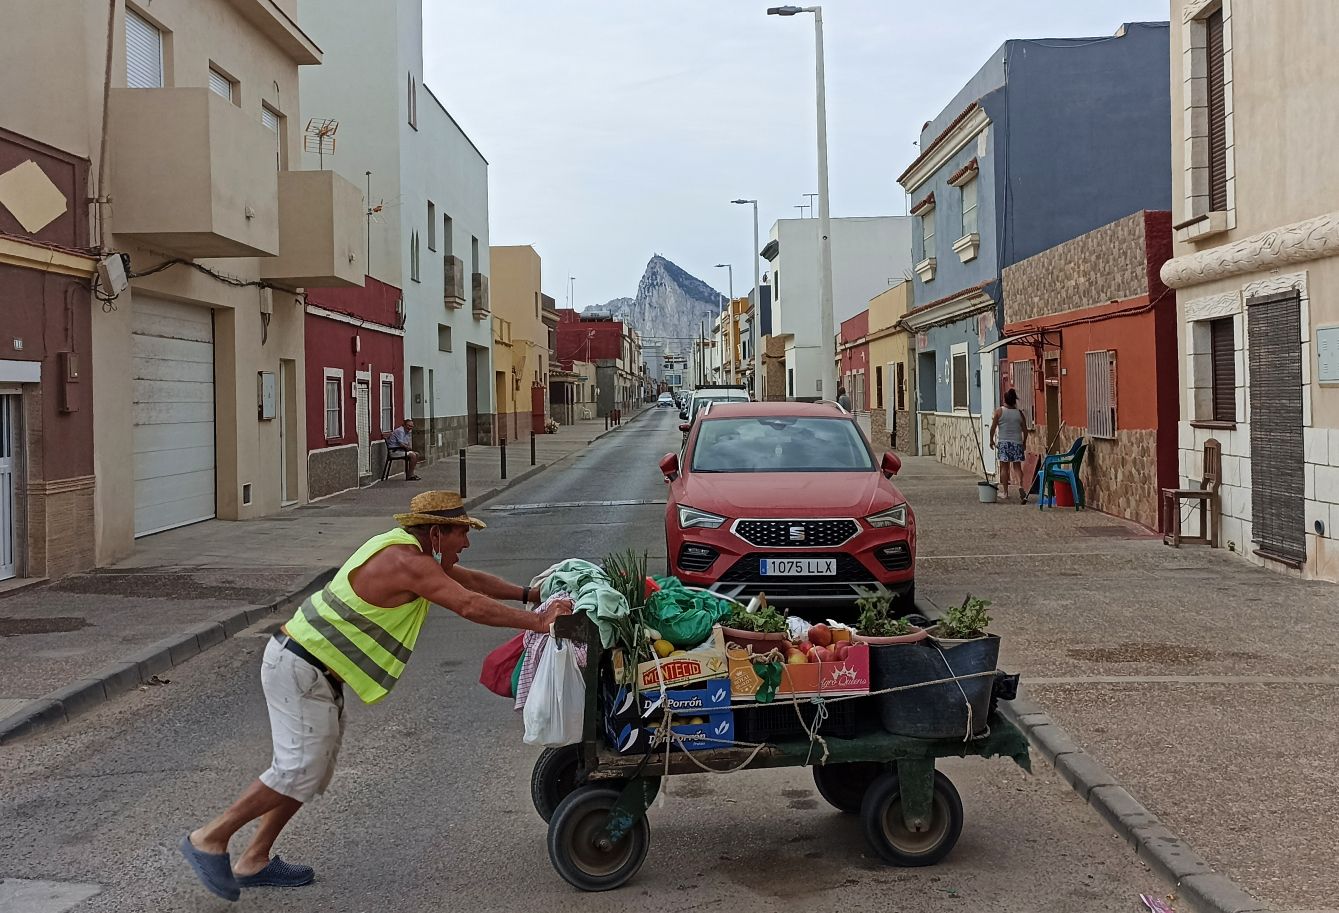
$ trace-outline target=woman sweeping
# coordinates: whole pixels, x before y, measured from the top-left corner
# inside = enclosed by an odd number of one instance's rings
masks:
[[[1023,465],[1026,441],[1030,431],[1025,415],[1017,406],[1017,393],[1013,388],[1004,394],[1004,406],[995,410],[990,431],[990,446],[997,451],[1000,468],[1000,475],[1005,500],[1009,499],[1010,475],[1016,475],[1020,503],[1026,503],[1028,494],[1023,477]]]

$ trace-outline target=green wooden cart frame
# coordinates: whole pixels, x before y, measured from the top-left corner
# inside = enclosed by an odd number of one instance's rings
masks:
[[[929,740],[892,735],[871,724],[849,739],[825,738],[819,746],[807,738],[695,751],[670,750],[667,764],[664,745],[647,754],[621,755],[605,744],[598,675],[603,654],[596,629],[584,616],[559,619],[554,635],[587,646],[585,728],[581,743],[545,750],[533,768],[532,797],[537,811],[549,823],[548,850],[554,868],[567,882],[584,891],[605,891],[621,886],[637,874],[649,850],[649,827],[645,815],[658,793],[661,775],[704,774],[703,766],[720,771],[811,766],[818,791],[836,809],[861,816],[866,838],[879,856],[892,865],[929,866],[942,860],[956,844],[963,824],[963,806],[954,785],[935,765],[937,759],[952,757],[1009,758],[1030,772],[1029,743],[1020,731],[996,712],[989,717],[987,734],[970,740]]]

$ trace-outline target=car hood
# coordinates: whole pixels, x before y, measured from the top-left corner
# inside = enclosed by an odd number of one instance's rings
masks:
[[[809,516],[832,517],[863,517],[906,501],[894,486],[880,472],[861,472],[787,473],[689,473],[679,496],[679,503],[732,518],[784,518]]]

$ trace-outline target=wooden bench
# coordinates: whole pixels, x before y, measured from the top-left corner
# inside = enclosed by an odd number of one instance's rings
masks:
[[[1221,480],[1221,444],[1215,439],[1209,439],[1205,444],[1203,454],[1203,470],[1199,488],[1162,489],[1165,534],[1164,539],[1165,544],[1178,548],[1183,544],[1205,544],[1213,548],[1219,548],[1221,505],[1219,491]],[[1195,537],[1184,537],[1181,530],[1181,505],[1183,501],[1197,502],[1200,509],[1199,535]]]

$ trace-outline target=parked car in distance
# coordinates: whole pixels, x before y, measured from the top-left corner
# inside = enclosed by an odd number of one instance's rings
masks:
[[[731,402],[749,402],[749,394],[742,387],[730,385],[703,385],[695,389],[685,405],[681,408],[680,415],[681,423],[680,430],[684,432],[684,443],[686,443],[688,428],[702,409],[710,403]]]
[[[657,408],[675,407],[675,403],[674,396],[670,393],[667,392],[660,394],[657,403]]]
[[[851,621],[860,590],[885,592],[897,598],[902,613],[914,610],[915,512],[891,479],[901,468],[901,460],[890,451],[877,459],[852,415],[831,403],[715,402],[690,426],[683,454],[667,454],[659,465],[669,485],[665,523],[668,571],[688,585],[709,588],[744,602],[761,591],[778,605],[815,620],[822,616]]]

